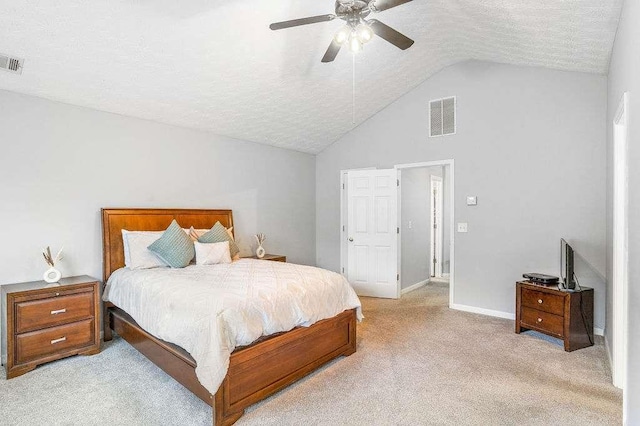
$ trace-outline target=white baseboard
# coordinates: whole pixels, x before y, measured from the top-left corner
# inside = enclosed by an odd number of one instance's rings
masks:
[[[458,304],[453,304],[450,308],[462,311],[474,313],[506,319],[515,320],[515,314],[510,313],[506,312],[493,310],[466,305]],[[604,329],[596,327],[594,327],[594,334],[600,336],[604,336]]]
[[[442,276],[444,278],[450,278],[450,273],[443,273]]]
[[[482,308],[471,306],[459,304],[453,304],[449,306],[452,309],[479,314],[496,317],[513,320],[515,320],[515,314],[499,311]]]
[[[410,292],[418,289],[426,285],[429,281],[429,278],[425,280],[421,281],[403,289],[401,289],[401,295],[403,295]]]

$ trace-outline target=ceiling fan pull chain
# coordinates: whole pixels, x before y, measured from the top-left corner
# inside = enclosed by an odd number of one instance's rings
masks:
[[[355,124],[355,93],[356,89],[355,70],[355,53],[353,53],[352,56],[353,61],[352,64],[352,124]]]

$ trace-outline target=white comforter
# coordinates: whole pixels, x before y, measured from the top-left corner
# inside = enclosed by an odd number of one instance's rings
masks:
[[[214,395],[226,375],[230,355],[235,347],[250,344],[261,336],[289,330],[297,326],[308,326],[320,320],[334,316],[347,309],[357,308],[358,321],[362,319],[360,300],[345,278],[336,273],[319,268],[279,262],[248,259],[243,259],[229,264],[202,266],[191,266],[181,269],[160,268],[144,270],[120,269],[111,274],[103,297],[128,313],[144,329],[160,339],[179,345],[190,353],[197,363],[196,374],[202,385]]]

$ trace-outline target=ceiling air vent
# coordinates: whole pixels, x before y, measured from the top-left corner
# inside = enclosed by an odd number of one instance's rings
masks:
[[[0,69],[3,70],[18,74],[22,74],[22,70],[24,61],[25,60],[17,58],[8,56],[9,55],[0,54]]]
[[[430,100],[429,109],[430,118],[429,120],[430,126],[429,130],[430,137],[440,136],[454,134],[456,133],[456,97],[450,97],[431,101]]]

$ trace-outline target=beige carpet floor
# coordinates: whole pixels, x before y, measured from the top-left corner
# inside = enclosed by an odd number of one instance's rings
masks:
[[[621,423],[621,392],[612,386],[604,347],[600,338],[593,347],[566,354],[559,346],[532,336],[514,334],[512,321],[455,311],[447,308],[448,287],[444,284],[431,284],[398,300],[362,298],[366,320],[359,325],[358,350],[353,356],[336,360],[313,374],[266,400],[251,407],[236,425],[613,425]],[[0,423],[8,425],[84,425],[101,424],[124,425],[211,425],[211,410],[120,339],[106,344],[101,354],[91,357],[75,357],[42,366],[27,375],[7,381],[0,379]]]

